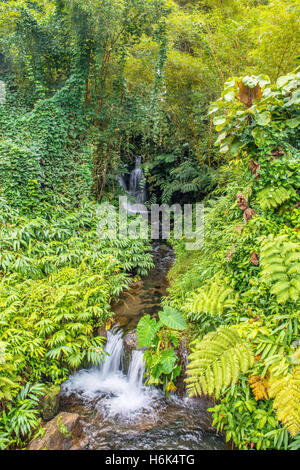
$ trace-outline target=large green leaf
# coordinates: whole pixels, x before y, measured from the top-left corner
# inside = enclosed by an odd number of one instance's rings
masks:
[[[166,326],[173,329],[178,330],[182,330],[186,328],[186,322],[183,316],[180,312],[173,308],[169,307],[165,307],[164,310],[159,312],[159,317],[162,323]]]
[[[256,123],[262,126],[265,126],[270,123],[271,119],[271,114],[269,113],[271,112],[265,111],[261,113],[257,113],[255,116]]]
[[[300,122],[300,117],[295,117],[297,118],[290,119],[286,121],[287,126],[293,129],[299,126]]]
[[[137,330],[138,344],[142,347],[149,347],[152,345],[157,328],[158,325],[154,317],[151,319],[150,314],[143,316],[140,320],[137,326]]]
[[[177,357],[173,349],[169,349],[171,350],[166,350],[162,351],[161,355],[161,359],[162,371],[164,374],[170,374],[174,368]]]

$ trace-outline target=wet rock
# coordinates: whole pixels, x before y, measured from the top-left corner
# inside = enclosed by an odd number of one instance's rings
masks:
[[[135,289],[143,287],[143,281],[141,280],[134,282],[131,284],[130,283],[130,288],[133,289]]]
[[[134,330],[129,333],[125,335],[123,339],[124,349],[124,368],[127,373],[128,371],[130,362],[131,362],[132,355],[132,351],[135,350],[144,350],[144,348],[141,348],[138,344],[137,334],[136,330]]]
[[[163,252],[165,252],[170,251],[170,247],[166,244],[162,244],[161,246],[160,244],[159,250]]]
[[[42,417],[45,421],[51,420],[58,412],[60,401],[60,386],[53,385],[48,388],[48,389],[46,393],[40,402],[40,410]]]
[[[124,344],[124,348],[127,353],[131,354],[132,350],[138,349],[138,345],[137,344],[138,340],[137,338],[137,334],[136,330],[133,331],[125,335],[123,340]]]
[[[86,448],[88,444],[87,440],[82,430],[82,426],[80,422],[80,417],[78,414],[74,413],[61,412],[54,418],[43,426],[45,432],[43,437],[37,437],[31,441],[28,447],[28,450],[77,450]]]

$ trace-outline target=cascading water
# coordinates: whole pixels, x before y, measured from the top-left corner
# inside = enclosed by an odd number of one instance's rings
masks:
[[[135,197],[138,202],[139,203],[143,204],[146,200],[146,196],[145,179],[143,172],[141,168],[141,157],[139,156],[137,157],[136,158],[135,167],[132,171],[130,175],[129,188],[129,193],[134,197]]]
[[[120,330],[116,332],[112,331],[113,332],[107,331],[107,341],[105,351],[108,355],[105,359],[100,371],[101,376],[103,380],[109,376],[109,375],[114,374],[119,371],[120,367],[122,363],[123,343],[122,338],[122,331]]]
[[[205,410],[211,405],[204,400],[196,400],[174,395],[167,398],[159,388],[150,387],[143,384],[144,369],[143,352],[135,349],[131,353],[127,375],[123,367],[124,351],[122,330],[112,329],[107,332],[107,341],[105,350],[108,354],[100,367],[82,370],[72,375],[62,386],[61,410],[80,414],[84,430],[84,438],[88,441],[87,448],[91,450],[137,450],[141,449],[160,450],[175,450],[224,449],[224,440],[211,429],[211,418]],[[133,291],[121,311],[114,305],[116,323],[126,315],[128,319],[127,331],[132,331],[142,314],[154,314],[159,310],[161,297],[165,295],[166,283],[165,277],[172,260],[171,252],[166,245],[164,249],[154,251],[156,266],[142,283],[142,287]]]
[[[107,337],[107,342],[105,350],[108,355],[99,370],[95,368],[82,370],[70,377],[68,381],[63,385],[63,394],[68,395],[73,393],[86,399],[93,400],[97,397],[101,397],[101,402],[100,407],[112,416],[117,414],[127,418],[149,407],[157,395],[157,390],[143,387],[143,378],[145,370],[142,351],[133,350],[127,376],[122,370],[124,350],[122,336],[122,330],[108,332]]]
[[[146,182],[145,177],[143,171],[141,167],[141,157],[137,155],[135,164],[135,168],[131,171],[129,179],[129,186],[127,186],[124,176],[119,176],[117,179],[120,185],[125,191],[129,196],[131,200],[127,201],[126,205],[124,206],[126,210],[129,214],[136,214],[137,212],[141,213],[145,212],[144,208],[138,206],[144,204],[147,199]]]

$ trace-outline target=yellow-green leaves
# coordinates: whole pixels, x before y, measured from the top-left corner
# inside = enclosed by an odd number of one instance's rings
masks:
[[[273,406],[277,411],[278,420],[280,420],[288,430],[292,436],[296,436],[297,433],[300,432],[300,366],[294,367],[292,372],[280,377],[271,377],[269,385],[269,395],[274,398]]]
[[[254,359],[250,344],[239,336],[237,332],[231,328],[225,327],[220,327],[217,331],[207,334],[204,338],[193,343],[193,350],[189,357],[189,362],[187,368],[187,378],[185,379],[189,396],[201,396],[202,394],[215,395],[218,399],[222,389],[232,383],[236,383],[241,372],[246,373],[253,363]]]
[[[270,291],[277,299],[278,303],[285,303],[290,300],[295,301],[300,297],[300,244],[289,240],[288,235],[285,235],[276,237],[270,236],[265,239],[262,245],[260,259],[263,270],[261,274],[263,281],[270,283],[271,287]]]

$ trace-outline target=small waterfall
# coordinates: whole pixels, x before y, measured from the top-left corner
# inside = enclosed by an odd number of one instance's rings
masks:
[[[128,381],[131,386],[137,388],[137,389],[141,389],[143,384],[143,378],[145,370],[143,355],[143,352],[141,351],[134,350],[132,353],[132,357],[129,368],[128,373]]]
[[[108,375],[113,374],[119,371],[122,365],[123,345],[122,335],[122,331],[121,330],[117,331],[107,331],[107,341],[105,349],[105,352],[109,354],[105,359],[102,365],[100,370],[101,376],[105,379]]]
[[[147,199],[146,180],[143,171],[141,167],[141,156],[136,156],[135,168],[131,171],[129,179],[129,186],[128,188],[124,176],[118,176],[117,179],[120,185],[131,198],[134,198],[134,202],[128,201],[125,208],[129,214],[146,213],[143,207],[137,207],[145,203]]]
[[[139,156],[137,157],[136,158],[135,167],[130,174],[129,191],[130,194],[137,199],[138,203],[142,204],[146,201],[146,197],[145,178],[143,172],[141,168],[141,157]]]
[[[113,330],[108,332],[107,337],[107,342],[105,350],[108,354],[100,368],[96,368],[81,370],[70,377],[62,386],[62,390],[65,395],[69,395],[74,394],[87,400],[92,401],[100,399],[96,406],[98,409],[98,404],[102,411],[110,416],[119,415],[133,420],[140,412],[147,410],[152,410],[153,402],[159,393],[157,390],[149,387],[144,387],[143,380],[145,369],[143,357],[143,352],[136,350],[132,351],[132,355],[127,376],[122,370],[123,366],[122,360],[124,353],[122,334],[122,330]]]

